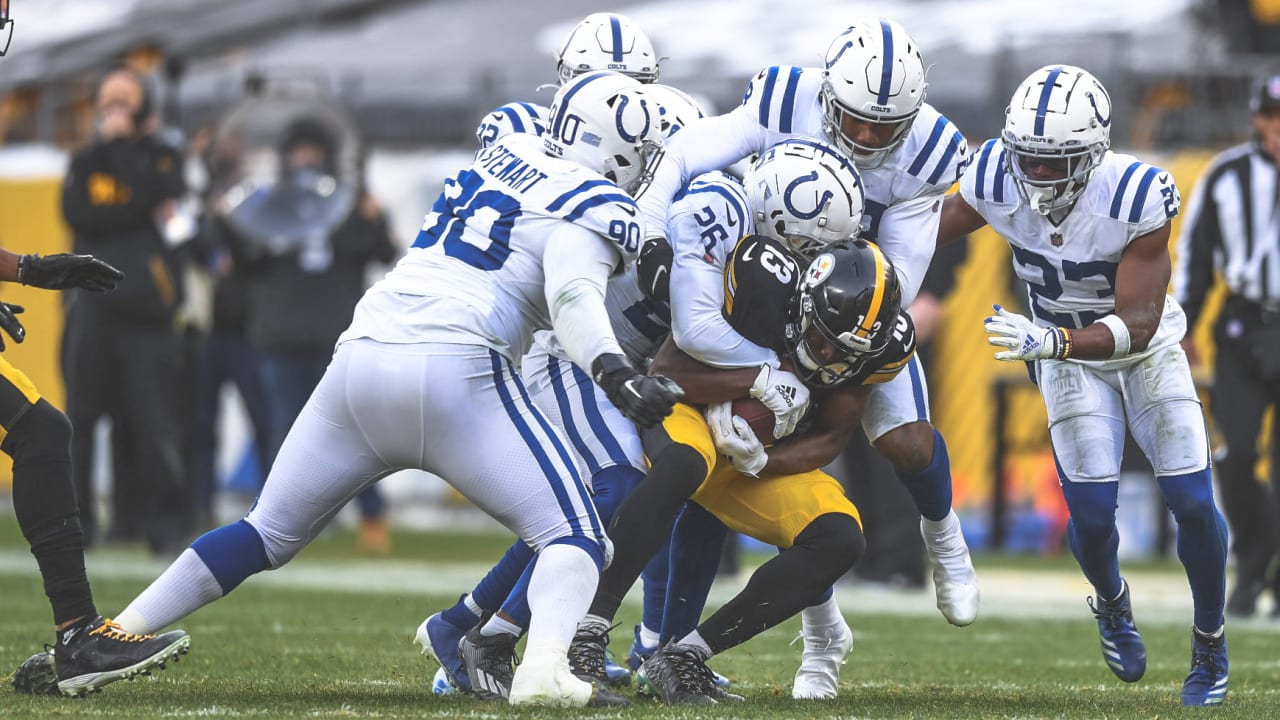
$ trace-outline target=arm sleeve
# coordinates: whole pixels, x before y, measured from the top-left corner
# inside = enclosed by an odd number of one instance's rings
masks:
[[[556,338],[574,362],[589,373],[594,360],[602,354],[624,354],[611,326],[604,301],[607,282],[619,259],[619,254],[612,244],[590,230],[563,222],[548,238],[543,258],[546,298]]]
[[[1207,173],[1194,190],[1187,215],[1176,244],[1176,259],[1172,281],[1174,297],[1182,306],[1186,314],[1188,333],[1195,328],[1207,294],[1214,282],[1215,252],[1221,245],[1221,231],[1219,223],[1217,202],[1213,195],[1215,173]]]
[[[915,298],[927,272],[934,253],[940,220],[941,195],[927,195],[909,201],[892,205],[883,213],[875,241],[880,248],[894,263],[902,288],[902,305],[907,308]]]
[[[719,116],[704,118],[690,124],[672,137],[648,187],[638,201],[649,235],[653,236],[667,226],[668,207],[674,195],[694,177],[705,172],[722,169],[764,148],[767,140],[766,131],[743,105],[733,111]]]
[[[719,368],[753,367],[766,363],[777,369],[780,359],[774,351],[752,343],[733,328],[723,314],[725,286],[724,270],[727,260],[723,257],[708,257],[702,243],[686,239],[699,237],[696,221],[688,214],[673,218],[671,225],[674,255],[670,286],[673,340],[681,350],[700,362]]]

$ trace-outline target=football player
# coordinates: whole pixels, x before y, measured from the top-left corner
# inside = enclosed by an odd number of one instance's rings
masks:
[[[51,651],[32,656],[14,673],[13,686],[18,693],[83,695],[115,681],[163,667],[166,661],[186,653],[191,639],[180,629],[159,636],[129,634],[97,612],[84,565],[84,542],[71,470],[70,444],[72,428],[67,416],[46,399],[23,372],[0,356],[0,449],[13,459],[13,500],[16,518],[36,560],[53,613],[56,639]],[[114,289],[124,276],[118,269],[88,254],[20,255],[0,248],[0,280],[53,290],[77,288],[102,293]],[[27,334],[18,317],[23,307],[0,302],[0,327],[14,342],[21,343]],[[0,335],[0,351],[5,347]]]
[[[1026,362],[1047,407],[1051,441],[1070,518],[1068,529],[1071,550],[1096,593],[1088,602],[1098,622],[1104,661],[1120,679],[1133,683],[1143,676],[1148,656],[1133,618],[1129,587],[1118,569],[1116,514],[1121,455],[1128,430],[1153,466],[1164,499],[1177,521],[1177,550],[1190,582],[1194,609],[1191,668],[1180,695],[1183,705],[1220,705],[1228,691],[1228,658],[1224,627],[1226,528],[1214,503],[1206,426],[1181,341],[1187,328],[1183,309],[1166,293],[1172,269],[1168,248],[1171,220],[1179,212],[1179,194],[1170,172],[1109,150],[1113,108],[1107,92],[1093,75],[1075,66],[1049,65],[1034,72],[1014,91],[1001,137],[985,142],[961,180],[960,193],[947,198],[938,237],[944,241],[988,224],[1011,244],[1015,271],[1028,285],[1032,319],[996,307],[984,325],[999,360]]]
[[[448,180],[408,254],[359,303],[351,326],[340,339],[330,367],[288,435],[255,506],[243,520],[203,535],[118,617],[132,633],[162,627],[225,595],[254,573],[283,565],[313,538],[351,497],[378,478],[405,467],[435,472],[517,534],[538,555],[529,590],[532,619],[525,659],[512,680],[509,702],[581,706],[593,701],[594,687],[570,675],[565,651],[610,553],[609,542],[563,438],[532,401],[514,367],[538,329],[553,329],[569,357],[590,374],[624,415],[643,427],[665,418],[682,391],[667,378],[641,375],[625,356],[608,322],[603,298],[608,277],[631,264],[640,247],[641,219],[631,195],[646,181],[651,159],[662,150],[656,109],[633,78],[606,72],[581,75],[557,92],[545,138],[516,133],[481,153],[473,164]]]
[[[900,24],[884,18],[859,19],[836,37],[827,50],[823,68],[774,66],[762,70],[748,86],[742,105],[727,114],[702,120],[672,141],[650,187],[639,202],[652,232],[659,231],[667,202],[692,175],[727,166],[788,137],[822,138],[839,148],[860,171],[866,194],[865,238],[876,243],[892,261],[900,276],[904,307],[914,300],[932,257],[942,195],[957,180],[968,159],[966,139],[950,121],[925,102],[925,67],[917,45]],[[970,625],[978,613],[979,588],[958,518],[952,509],[951,470],[944,440],[929,422],[926,380],[916,359],[908,372],[875,388],[862,423],[868,439],[891,462],[922,515],[921,531],[931,560],[939,610],[952,625]],[[660,295],[665,291],[660,281],[647,290]]]
[[[767,352],[780,363],[798,355],[803,361],[796,370],[823,393],[848,379],[824,374],[829,367],[813,358],[822,343],[796,343],[798,326],[816,327],[799,317],[804,304],[799,296],[791,297],[800,273],[793,252],[821,253],[828,242],[857,234],[864,205],[858,175],[850,163],[833,149],[812,141],[790,140],[768,149],[750,170],[746,180],[756,234],[741,242],[733,254],[715,254],[702,247],[696,235],[673,233],[676,243],[671,285],[674,345],[685,352],[660,354],[654,365],[660,366],[674,355],[702,370],[694,384],[702,404],[752,395],[751,390],[773,374]],[[805,480],[794,485],[805,500],[777,496],[774,506],[798,508],[789,517],[799,525],[759,530],[779,518],[757,519],[753,535],[790,549],[801,531],[828,511],[839,514],[852,507],[834,480],[817,470],[835,455],[857,423],[857,415],[821,415],[829,425],[780,442],[781,455],[771,466],[768,452],[755,439],[729,440],[737,466],[718,456],[707,421],[691,406],[679,405],[665,434],[645,438],[651,473],[621,507],[609,532],[617,539],[615,562],[606,572],[587,620],[580,627],[571,650],[572,669],[581,674],[597,666],[604,652],[610,622],[644,560],[664,538],[686,497],[715,486],[726,502],[759,503],[748,484],[723,482],[732,475],[768,473]],[[753,586],[731,605],[737,608],[754,605],[784,612],[777,622],[812,604],[823,615],[820,629],[805,627],[834,655],[836,672],[850,645],[851,633],[825,588],[782,601],[770,596],[765,584]],[[856,522],[830,518],[817,522],[796,551],[784,552],[780,572],[811,565],[814,547],[822,557],[810,577],[825,577],[830,565],[855,560],[858,553],[841,558],[824,556],[826,545],[851,542],[850,526],[860,544],[862,534]],[[710,578],[694,590],[675,589],[678,574],[686,569],[680,553],[695,553],[699,543],[673,542],[671,598],[692,598],[690,606],[678,611],[669,599],[662,635],[678,641],[696,626]],[[891,369],[878,377],[886,380],[907,363],[910,351],[895,359],[878,340],[876,347],[863,346],[859,366],[875,370],[881,360]],[[763,628],[754,622],[775,623],[768,612],[728,632],[713,630],[718,651],[737,645]],[[654,682],[663,698],[680,702],[718,696],[689,688],[678,692]],[[856,267],[873,286],[877,267],[894,283],[887,297],[895,297],[897,278],[889,264],[882,267],[862,263]],[[891,326],[875,330],[887,339],[894,330],[899,300],[875,303],[877,314],[883,305]],[[814,669],[806,641],[806,664],[796,678],[803,687]],[[681,515],[681,524],[699,505],[716,513],[713,506],[700,502]],[[719,408],[721,432],[734,425]],[[842,494],[838,500],[828,497],[829,481]],[[908,319],[903,347],[913,348]],[[672,634],[671,625],[689,621],[689,626]],[[744,520],[721,517],[738,530]],[[791,429],[774,427],[776,436],[787,436]]]
[[[680,504],[688,497],[733,529],[779,547],[782,552],[753,573],[744,590],[686,635],[664,645],[642,664],[640,683],[667,703],[707,704],[732,697],[714,684],[706,659],[746,641],[812,605],[858,560],[865,548],[859,516],[839,482],[819,469],[837,455],[855,429],[873,383],[889,380],[906,366],[915,349],[910,319],[901,309],[901,295],[893,265],[874,245],[849,239],[826,247],[804,270],[784,243],[753,234],[743,239],[727,261],[723,313],[735,329],[754,344],[777,351],[803,376],[813,394],[815,410],[808,424],[767,448],[728,405],[756,375],[757,368],[723,369],[703,365],[668,343],[656,357],[653,370],[680,376],[689,387],[687,398],[662,425],[644,433],[646,451],[653,463],[648,477],[620,507],[609,530],[618,550],[569,652],[576,671],[585,657],[604,653],[603,645],[584,641],[584,631],[606,629],[639,569],[636,561],[658,542]]]
[[[609,403],[602,390],[574,365],[552,333],[538,333],[530,352],[522,359],[522,374],[533,400],[570,441],[571,450],[592,491],[593,500],[605,524],[622,498],[641,480],[647,467],[636,428]],[[473,591],[451,607],[424,620],[417,631],[417,641],[439,661],[450,683],[487,700],[506,698],[515,666],[514,645],[530,621],[526,596],[532,552],[524,543],[516,543]],[[627,357],[638,367],[645,367],[670,329],[667,305],[642,296],[633,270],[610,280],[605,299],[610,321]],[[677,207],[708,205],[703,200],[711,195],[719,199],[703,219],[727,227],[742,227],[747,217],[741,185],[717,172],[696,180]],[[690,97],[673,88],[657,84],[646,86],[646,96],[657,103],[662,132],[669,137],[702,113]],[[662,563],[660,586],[647,586],[646,598],[656,597],[649,612],[660,619],[667,568]],[[629,681],[630,673],[616,664],[608,679],[614,684]],[[727,233],[719,241],[733,245]]]

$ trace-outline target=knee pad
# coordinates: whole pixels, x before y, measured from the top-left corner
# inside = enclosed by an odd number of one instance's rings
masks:
[[[866,551],[866,541],[858,521],[854,517],[841,513],[829,513],[820,516],[813,521],[798,535],[791,549],[802,549],[813,554],[820,564],[821,568],[832,574],[832,580],[854,566]]]

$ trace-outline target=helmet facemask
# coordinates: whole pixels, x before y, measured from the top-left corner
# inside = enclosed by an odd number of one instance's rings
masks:
[[[1041,150],[1033,146],[1022,145],[1008,132],[1002,138],[1006,148],[1005,170],[1013,177],[1020,196],[1037,213],[1047,215],[1070,208],[1083,191],[1090,177],[1101,161],[1106,151],[1106,146],[1099,146],[1080,148],[1076,151]],[[1048,164],[1061,172],[1063,177],[1048,179],[1032,178],[1028,168],[1037,163]]]

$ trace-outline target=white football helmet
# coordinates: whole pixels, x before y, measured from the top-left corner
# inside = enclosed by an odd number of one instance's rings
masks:
[[[505,136],[518,132],[541,136],[545,130],[548,116],[548,108],[525,102],[512,102],[499,107],[485,116],[477,128],[476,137],[482,149],[486,149]]]
[[[1013,177],[1022,199],[1042,215],[1069,208],[1083,190],[1089,178],[1109,149],[1112,108],[1108,93],[1093,75],[1077,66],[1051,65],[1036,70],[1017,88],[1006,111],[1006,121],[1001,137],[1006,150],[1006,170]],[[1031,177],[1029,168],[1039,164],[1057,165],[1064,177],[1052,179]]]
[[[664,138],[669,138],[681,129],[696,120],[706,115],[695,99],[679,89],[657,83],[645,86],[643,92],[658,103],[661,122],[661,131]]]
[[[864,212],[864,192],[860,175],[849,160],[830,146],[809,140],[791,139],[776,144],[765,150],[747,172],[744,183],[754,221],[754,232],[785,242],[801,256],[810,259],[829,243],[858,236]]]
[[[660,112],[657,101],[646,95],[639,81],[613,72],[592,72],[575,77],[559,89],[552,103],[544,143],[548,154],[570,160],[600,173],[634,197],[647,185],[662,154],[662,134]]]
[[[838,148],[844,151],[860,169],[878,167],[903,142],[924,100],[927,85],[922,57],[914,41],[900,24],[884,18],[867,18],[855,22],[832,42],[825,56],[824,80],[820,95],[824,116],[823,129]],[[878,147],[861,144],[848,134],[852,130],[845,124],[852,120],[894,127],[887,142]]]
[[[660,61],[648,36],[625,15],[613,13],[593,13],[580,22],[570,34],[558,55],[557,72],[562,85],[581,73],[592,71],[611,70],[631,77],[643,83],[654,83],[658,77]]]

